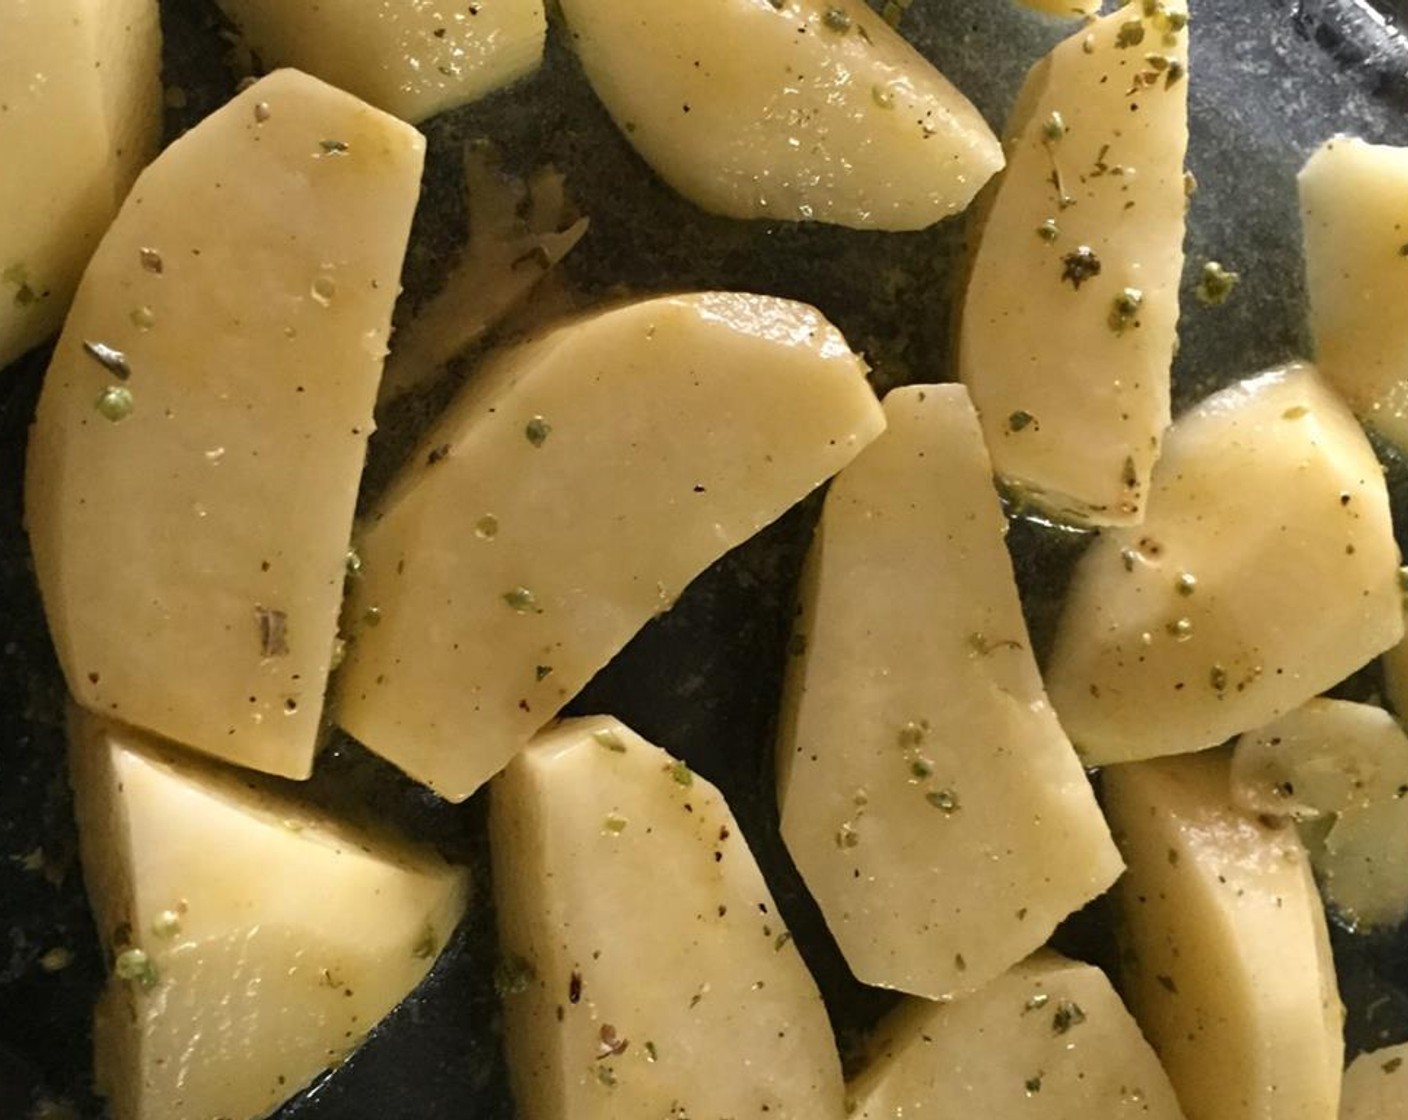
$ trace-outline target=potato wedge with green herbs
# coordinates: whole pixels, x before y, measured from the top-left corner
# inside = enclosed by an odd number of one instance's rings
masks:
[[[546,32],[545,0],[481,0],[477,3],[431,4],[421,0],[299,0],[217,0],[251,49],[268,65],[298,67],[411,123],[475,100],[532,72],[542,61]]]
[[[339,682],[337,718],[361,742],[446,798],[461,801],[487,781],[652,618],[665,611],[689,582],[727,551],[756,533],[846,464],[884,428],[884,418],[858,359],[835,328],[810,307],[773,297],[713,292],[649,299],[585,315],[496,355],[469,382],[364,527],[350,613],[357,626]]]
[[[1007,550],[1005,526],[977,419],[961,385],[899,388],[885,398],[887,431],[832,483],[809,561],[777,748],[782,837],[855,974],[867,983],[938,999],[980,987],[1044,944],[1057,923],[1112,885],[1123,867],[1085,775],[1047,700],[1032,656]]]
[[[959,335],[959,373],[974,397],[997,472],[1030,500],[1059,519],[1101,525],[1138,524],[1148,507],[1149,480],[1170,415],[1170,370],[1176,341],[1186,204],[1183,163],[1187,146],[1187,10],[1182,0],[1161,0],[1153,5],[1130,4],[1077,31],[1032,71],[1014,113],[1008,165],[989,209],[969,279]]]
[[[161,37],[156,0],[13,0],[4,7],[0,37],[0,171],[0,305],[0,368],[57,332],[89,258],[142,167],[155,152],[161,139]]]
[[[1231,805],[1229,764],[1225,751],[1109,767],[1104,773],[1105,806],[1129,868],[1117,894],[1125,965],[1125,992],[1136,1019],[1162,1060],[1189,1120],[1336,1120],[1343,1053],[1342,1017],[1324,915],[1304,847],[1292,827],[1273,827]]]
[[[255,1119],[267,1113],[347,1055],[423,978],[462,917],[468,896],[468,874],[427,851],[341,824],[291,798],[285,788],[206,763],[90,714],[74,714],[70,758],[85,876],[102,941],[114,970],[98,1007],[94,1032],[98,1087],[110,1098],[115,1120]]]
[[[1311,367],[1298,363],[1237,384],[1207,398],[1173,425],[1153,481],[1145,524],[1105,531],[1082,558],[1073,578],[1047,672],[1047,686],[1063,725],[1088,764],[1104,764],[1200,750],[1275,719],[1340,681],[1403,637],[1399,565],[1383,471],[1355,418]]]
[[[680,3],[673,0],[561,0],[573,42],[592,86],[630,143],[671,187],[705,210],[728,217],[825,222],[864,229],[919,230],[962,210],[1004,162],[1000,144],[972,104],[862,0],[713,0],[709,3]]]
[[[510,764],[492,787],[490,834],[501,952],[506,1051],[519,1114],[538,1120],[771,1116],[796,1120],[841,1120],[844,1102],[840,1066],[823,1003],[728,807],[714,787],[612,718],[594,718],[567,722],[539,738]]]
[[[1362,420],[1400,448],[1408,451],[1408,319],[1397,313],[1408,278],[1408,148],[1369,144],[1354,137],[1337,136],[1315,151],[1298,176],[1312,325],[1320,369]]]
[[[1353,1061],[1345,1072],[1340,1120],[1399,1120],[1408,1115],[1408,1045],[1400,1045],[1362,1054]]]
[[[1185,1120],[1165,1071],[1106,977],[1096,968],[1045,951],[1016,966],[975,993],[952,1003],[908,1000],[884,1019],[867,1048],[871,1059],[847,1088],[854,1120],[963,1120],[1021,1117],[1031,1120]]]
[[[81,704],[241,765],[293,778],[310,774],[337,628],[351,524],[423,158],[424,139],[408,126],[304,74],[283,70],[254,85],[177,141],[146,171],[92,260],[47,373],[28,447],[26,518],[45,609],[69,687]]]

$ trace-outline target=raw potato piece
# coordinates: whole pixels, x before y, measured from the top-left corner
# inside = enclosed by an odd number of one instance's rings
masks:
[[[1135,1017],[1160,1056],[1189,1120],[1335,1120],[1343,1055],[1342,1018],[1325,922],[1306,854],[1293,828],[1270,828],[1230,805],[1228,757],[1219,752],[1112,767],[1105,772],[1106,810],[1130,868],[1119,893],[1127,970],[1124,989]]]
[[[286,791],[230,770],[188,760],[141,734],[78,714],[71,727],[71,767],[86,880],[104,947],[116,966],[98,1007],[95,1029],[97,1081],[112,1102],[115,1120],[188,1120],[197,1116],[243,1120],[264,1115],[358,1046],[364,1035],[420,982],[461,918],[468,896],[468,876],[431,853],[338,823],[290,798]]]
[[[421,0],[217,0],[250,47],[266,64],[297,67],[412,123],[479,98],[534,71],[542,60],[546,31],[544,0],[478,0],[474,3],[438,3]]]
[[[1169,417],[1170,370],[1176,337],[1186,204],[1182,165],[1187,147],[1186,8],[1181,0],[1170,0],[1148,17],[1136,3],[1080,29],[1032,71],[1014,114],[1008,167],[989,211],[972,269],[961,325],[958,373],[971,390],[998,473],[1058,519],[1105,525],[1134,524],[1144,518],[1150,476]]]
[[[1105,976],[1096,968],[1044,952],[1019,965],[974,994],[951,1004],[909,1000],[883,1021],[870,1047],[872,1061],[847,1088],[855,1120],[968,1120],[1015,1117],[1031,1120],[1134,1120],[1185,1120],[1166,1073]]]
[[[1360,1055],[1347,1069],[1344,1075],[1341,1120],[1401,1120],[1408,1112],[1408,1045],[1400,1045]]]
[[[171,146],[140,180],[88,269],[48,372],[29,446],[25,511],[45,608],[68,684],[79,702],[210,754],[276,774],[304,778],[310,772],[337,623],[353,511],[423,157],[423,138],[412,129],[345,94],[292,70],[262,80]]]
[[[813,548],[796,632],[803,652],[792,662],[778,752],[783,838],[858,979],[936,999],[980,987],[1043,944],[1058,922],[1112,885],[1122,865],[1082,768],[1047,702],[1030,648],[1004,537],[1005,525],[976,417],[961,385],[898,389],[886,398],[887,432],[833,482]]]
[[[1383,472],[1354,417],[1308,365],[1291,365],[1217,392],[1174,424],[1154,479],[1146,524],[1103,533],[1082,559],[1074,576],[1046,678],[1063,725],[1088,763],[1103,764],[1199,750],[1266,723],[1340,681],[1403,636],[1399,566]]]
[[[680,3],[675,0],[563,0],[562,8],[587,77],[626,137],[667,183],[704,210],[730,217],[820,221],[858,228],[910,230],[923,228],[962,210],[1003,163],[1001,147],[974,106],[861,0],[713,0],[709,3]]]
[[[0,151],[7,154],[0,168],[0,306],[0,368],[58,331],[87,261],[139,172],[158,146],[162,128],[160,70],[161,37],[156,0],[7,0],[0,21]]]
[[[500,943],[506,963],[505,1042],[519,1114],[538,1120],[604,1120],[640,1117],[775,1117],[779,1120],[840,1120],[844,1110],[840,1066],[822,1002],[733,817],[717,790],[612,718],[568,722],[543,736],[516,758],[493,786],[490,832]]]
[[[864,378],[865,367],[832,326],[810,307],[763,296],[704,293],[643,301],[581,318],[501,354],[476,375],[410,464],[364,534],[362,578],[355,582],[351,617],[363,620],[340,678],[338,719],[351,734],[444,797],[461,801],[491,777],[652,617],[664,611],[700,571],[773,520],[849,461],[884,428],[883,414]]]
[[[1026,7],[1056,15],[1071,18],[1098,14],[1101,6],[1101,0],[1020,0]]]
[[[1396,312],[1408,281],[1408,148],[1375,145],[1340,135],[1325,143],[1309,160],[1300,174],[1299,184],[1311,317],[1320,369],[1363,420],[1401,448],[1408,449],[1408,319]]]

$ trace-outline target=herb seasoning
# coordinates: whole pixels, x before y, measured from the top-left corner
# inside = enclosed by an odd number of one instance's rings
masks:
[[[110,422],[117,423],[126,419],[133,413],[134,403],[131,391],[124,386],[111,386],[104,390],[95,403],[95,407],[101,416]]]
[[[1062,281],[1070,283],[1077,292],[1085,282],[1100,275],[1103,267],[1098,255],[1091,247],[1083,245],[1065,255],[1062,259],[1063,266]]]
[[[1210,261],[1204,264],[1199,282],[1195,292],[1197,299],[1206,306],[1220,306],[1225,303],[1241,279],[1240,274],[1226,269],[1218,261]]]

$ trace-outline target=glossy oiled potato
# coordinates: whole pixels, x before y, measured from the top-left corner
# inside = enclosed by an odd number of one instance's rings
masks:
[[[1111,885],[1123,867],[1079,762],[1048,704],[1031,651],[1004,538],[1005,526],[976,417],[961,385],[897,389],[886,398],[887,431],[834,480],[825,504],[804,583],[778,748],[782,835],[855,975],[866,982],[936,999],[979,988],[1043,944],[1060,921]]]
[[[337,629],[352,517],[423,159],[423,139],[413,128],[295,70],[281,71],[254,85],[177,141],[143,174],[89,266],[44,382],[28,449],[26,518],[46,614],[69,687],[82,705],[239,764],[295,778],[309,775]]]
[[[731,217],[821,221],[859,228],[906,230],[924,228],[961,210],[1004,161],[1000,145],[974,106],[862,0],[563,0],[562,7],[575,46],[593,87],[627,138],[666,182],[705,210]]]

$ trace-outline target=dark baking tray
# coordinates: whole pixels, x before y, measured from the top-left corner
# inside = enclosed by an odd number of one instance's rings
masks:
[[[696,287],[755,289],[818,305],[874,363],[876,387],[950,378],[953,284],[965,252],[963,220],[905,236],[722,220],[703,215],[659,184],[611,126],[556,29],[542,71],[510,92],[428,122],[428,177],[407,263],[405,308],[430,295],[466,232],[459,155],[463,142],[487,136],[502,148],[508,170],[557,165],[592,229],[563,267],[583,298]],[[1201,184],[1190,211],[1189,276],[1208,258],[1236,268],[1245,280],[1229,304],[1215,311],[1198,306],[1187,285],[1174,402],[1180,408],[1225,382],[1309,350],[1293,176],[1305,155],[1329,134],[1345,130],[1379,142],[1408,143],[1408,46],[1393,22],[1408,17],[1407,0],[1194,0],[1191,166]],[[39,351],[0,377],[0,1119],[102,1115],[90,1091],[89,1014],[103,971],[78,869],[62,757],[63,688],[38,606],[20,515],[24,439],[48,355]],[[669,614],[652,624],[573,703],[573,711],[610,711],[686,760],[727,795],[820,984],[846,1054],[893,998],[852,980],[777,838],[770,747],[794,583],[818,509],[815,497],[702,575]],[[280,1120],[427,1120],[511,1117],[492,978],[496,957],[483,838],[483,797],[455,807],[436,800],[343,738],[324,755],[309,793],[327,804],[377,813],[475,867],[479,902],[428,980],[346,1063],[279,1111]],[[1000,126],[1026,68],[1070,27],[1000,0],[915,0],[903,29]],[[248,63],[207,0],[164,0],[165,64],[172,137],[228,98]],[[1408,944],[1401,930],[1363,937],[1334,930],[1351,1053],[1408,1038]],[[1085,541],[1020,519],[1009,537],[1035,642],[1044,649],[1067,574]],[[421,403],[395,410],[372,443],[370,488],[385,480],[427,409]],[[1069,921],[1058,936],[1064,949],[1100,962],[1109,956],[1099,905]],[[1399,526],[1408,527],[1408,465],[1384,447]],[[1342,694],[1371,699],[1381,685],[1371,668],[1344,685]],[[46,973],[38,959],[55,946],[73,953],[69,967]],[[1406,291],[1386,315],[1408,314]]]

